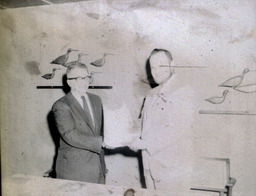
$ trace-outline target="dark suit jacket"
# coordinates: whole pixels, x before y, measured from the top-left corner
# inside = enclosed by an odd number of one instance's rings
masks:
[[[96,95],[88,93],[94,115],[95,127],[93,125],[92,121],[88,117],[90,112],[84,110],[74,96],[70,93],[69,93],[54,103],[52,109],[60,136],[60,144],[56,164],[56,170],[57,178],[72,180],[105,184],[105,171],[106,171],[104,159],[104,153],[102,149],[103,131],[103,109],[101,99]]]

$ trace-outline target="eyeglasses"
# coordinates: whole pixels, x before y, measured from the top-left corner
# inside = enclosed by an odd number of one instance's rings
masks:
[[[84,77],[77,77],[71,78],[67,78],[67,80],[73,80],[80,81],[84,81],[85,80],[89,81],[93,78],[91,76],[88,76]]]

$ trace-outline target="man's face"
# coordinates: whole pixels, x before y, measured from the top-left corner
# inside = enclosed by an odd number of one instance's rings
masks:
[[[170,60],[164,52],[158,52],[154,54],[153,54],[150,59],[150,64],[151,72],[155,82],[158,84],[162,84],[164,83],[171,77],[172,73],[170,66]]]
[[[88,69],[78,68],[74,68],[68,75],[68,79],[67,81],[69,85],[71,88],[71,90],[77,93],[81,94],[85,94],[87,92],[90,82],[90,76],[87,70]]]

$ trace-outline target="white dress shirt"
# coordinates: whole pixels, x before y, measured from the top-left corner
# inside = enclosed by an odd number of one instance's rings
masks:
[[[94,127],[95,126],[95,122],[92,108],[90,100],[87,93],[86,93],[82,95],[80,95],[74,92],[71,92],[72,94],[77,100],[83,109],[83,101],[81,97],[84,96],[89,108],[89,110],[93,123]]]

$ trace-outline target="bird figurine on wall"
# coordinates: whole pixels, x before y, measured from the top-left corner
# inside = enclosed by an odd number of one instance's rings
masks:
[[[135,196],[135,190],[133,189],[129,189],[125,191],[124,196]]]
[[[240,85],[244,77],[244,75],[250,71],[248,68],[246,68],[241,75],[237,76],[235,76],[227,80],[223,83],[218,86],[220,87],[229,87],[234,88]]]
[[[76,65],[76,64],[81,62],[81,57],[86,55],[90,55],[89,54],[79,53],[78,56],[78,60],[76,61],[74,61],[63,64],[63,66],[68,67]]]
[[[223,95],[221,97],[215,96],[204,100],[207,101],[213,104],[220,104],[225,101],[226,96],[229,91],[227,90],[226,89],[223,93]]]
[[[56,69],[57,70],[60,70],[60,68],[54,68],[52,71],[52,73],[48,73],[42,76],[43,78],[49,80],[47,79],[51,79],[54,78],[55,74]]]
[[[238,86],[234,88],[234,90],[244,93],[255,93],[256,91],[256,83],[251,83],[253,84],[247,84]]]
[[[64,55],[62,55],[57,58],[53,61],[52,60],[51,64],[56,64],[63,65],[67,62],[69,57],[69,53],[73,51],[77,51],[79,50],[74,50],[70,48],[66,51],[68,52]]]
[[[104,53],[103,57],[91,63],[90,64],[97,67],[102,67],[106,62],[106,56],[109,55],[114,55],[112,54]]]

